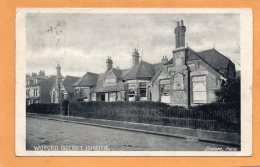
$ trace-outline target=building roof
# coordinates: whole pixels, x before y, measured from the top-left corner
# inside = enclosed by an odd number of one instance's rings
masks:
[[[197,53],[193,51],[193,50],[189,48],[188,51],[190,53],[192,53],[193,57],[195,57],[194,54],[195,54],[202,60],[206,63],[213,69],[222,75],[226,77],[228,77],[228,74],[226,69],[228,69],[228,65],[233,63],[232,61],[223,55],[213,48],[214,49],[211,49],[203,51]],[[188,59],[188,61],[191,61],[191,55]]]
[[[132,67],[129,71],[123,78],[123,80],[140,79],[151,79],[155,74],[155,68],[154,68],[155,66],[157,71],[158,69],[158,65],[154,65],[149,63],[142,60],[136,65],[137,66]]]
[[[100,92],[117,91],[124,90],[124,85],[123,81],[130,80],[141,79],[146,80],[150,80],[156,74],[159,72],[163,65],[160,61],[160,63],[152,64],[142,60],[138,64],[128,69],[121,70],[118,68],[113,68],[105,73],[99,74],[92,73],[88,72],[75,83],[74,86],[93,86],[92,91],[96,92]],[[187,57],[187,61],[201,60],[210,66],[214,70],[224,76],[228,75],[227,74],[227,70],[229,63],[233,63],[229,59],[214,49],[207,50],[199,52],[195,52],[190,48],[186,48]],[[106,77],[106,74],[110,74],[108,73],[113,73],[117,79],[117,84],[104,85],[104,81]],[[173,64],[173,58],[166,63],[164,65]]]
[[[98,74],[89,72],[87,72],[87,73],[77,80],[73,85],[74,86],[84,86],[82,87],[87,86],[95,86],[97,83],[98,78]]]
[[[67,92],[69,93],[73,93],[74,92],[74,88],[73,85],[79,78],[80,77],[70,76],[65,76],[67,77],[63,78],[63,85]]]
[[[130,69],[123,69],[125,70],[121,70],[122,74],[122,78],[123,77],[128,73]]]
[[[163,64],[161,63],[156,63],[158,64],[153,64],[153,66],[155,74],[158,73],[161,68],[162,68]]]
[[[232,62],[232,61],[217,51],[218,50],[212,49],[206,50],[198,52],[193,51],[191,48],[188,48],[186,49],[187,53],[187,61],[201,60],[208,64],[210,67],[224,76],[228,75],[227,74],[225,69],[227,69],[230,62],[231,64]],[[173,58],[171,58],[166,64],[166,65],[174,63],[173,62]]]
[[[202,59],[206,62],[213,68],[219,70],[219,69],[223,69],[227,68],[228,65],[230,61],[230,59],[229,59],[217,51],[218,50],[213,49],[209,49],[211,50],[207,50],[199,52],[198,53]]]

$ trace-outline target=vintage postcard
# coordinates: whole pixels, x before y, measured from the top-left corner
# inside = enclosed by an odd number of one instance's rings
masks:
[[[159,9],[126,8],[46,9],[20,9],[16,10],[16,155],[21,156],[250,156],[252,152],[252,105],[253,27],[252,11],[248,9],[175,9],[171,8]]]

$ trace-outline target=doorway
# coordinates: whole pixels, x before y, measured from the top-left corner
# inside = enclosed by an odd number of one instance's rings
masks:
[[[105,101],[105,94],[101,94],[101,101]]]

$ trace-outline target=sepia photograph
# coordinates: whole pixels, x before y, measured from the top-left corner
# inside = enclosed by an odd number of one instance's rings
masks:
[[[252,20],[251,11],[246,9],[182,9],[64,9],[17,9],[16,16],[16,154],[20,156],[120,156],[246,156],[251,155],[252,125]]]

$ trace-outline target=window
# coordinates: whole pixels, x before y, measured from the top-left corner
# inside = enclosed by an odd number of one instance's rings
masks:
[[[146,97],[146,82],[140,82],[140,97]]]
[[[31,104],[30,101],[31,100],[26,100],[27,106]]]
[[[82,90],[82,94],[80,94],[84,97],[87,96],[89,91],[88,88],[83,88]]]
[[[163,84],[165,85],[161,85],[161,95],[169,95],[170,89],[170,84]]]
[[[192,78],[193,90],[193,103],[205,103],[207,102],[207,98],[206,83],[206,76],[197,76]]]
[[[170,104],[170,79],[165,79],[167,80],[161,80],[160,83],[160,96],[161,102],[165,103]]]
[[[29,97],[30,95],[30,90],[28,90],[30,89],[26,90],[26,97]]]
[[[96,93],[91,93],[91,101],[96,101]]]
[[[168,95],[170,91],[170,79],[165,79],[167,80],[161,80],[160,83],[160,91],[161,95]]]
[[[134,97],[135,93],[135,85],[133,84],[128,84],[128,96],[130,97]]]
[[[122,101],[122,92],[117,92],[117,101]]]
[[[130,97],[134,97],[135,93],[134,89],[130,88],[128,91],[128,96]]]
[[[38,96],[38,89],[34,89],[34,96]]]
[[[146,97],[146,88],[140,88],[140,96],[142,97]]]
[[[116,101],[116,93],[114,91],[113,93],[109,93],[109,101],[112,102]]]

